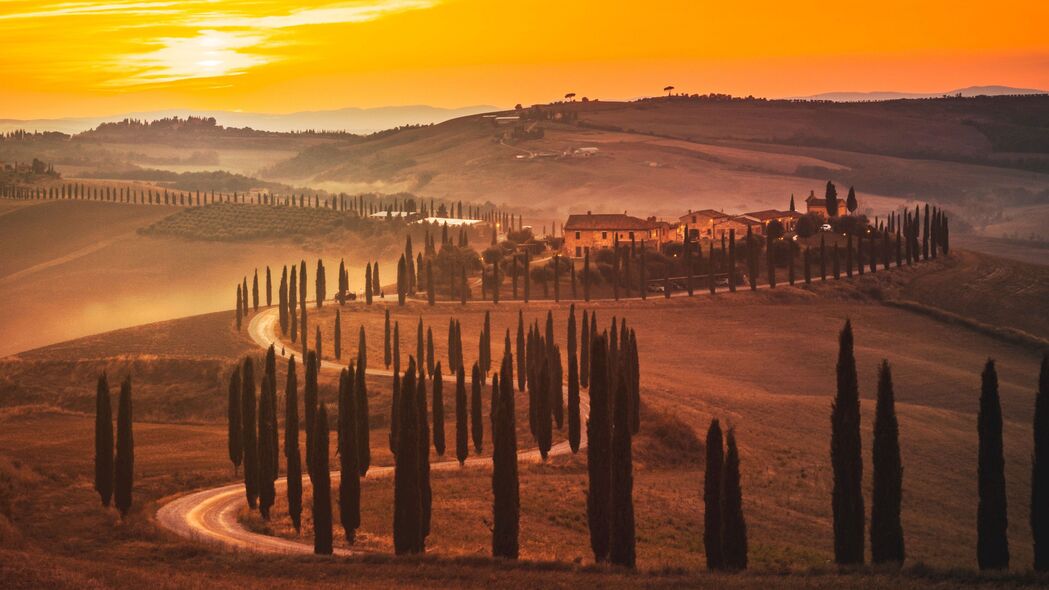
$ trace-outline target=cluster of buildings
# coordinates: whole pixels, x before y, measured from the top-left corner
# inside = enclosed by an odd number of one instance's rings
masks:
[[[804,214],[794,210],[792,197],[791,210],[783,211],[772,209],[736,214],[731,214],[711,209],[689,211],[673,222],[658,220],[654,217],[644,219],[623,214],[594,214],[590,212],[570,215],[563,226],[565,252],[570,256],[580,257],[588,248],[593,249],[612,247],[614,243],[644,242],[654,247],[660,247],[671,242],[684,243],[687,234],[690,242],[701,240],[720,240],[729,236],[733,230],[737,236],[747,235],[748,230],[757,235],[765,235],[770,223],[777,220],[785,232],[793,232]],[[805,202],[806,212],[824,220],[829,216],[825,200],[811,193]],[[845,214],[844,200],[838,200],[838,215]]]

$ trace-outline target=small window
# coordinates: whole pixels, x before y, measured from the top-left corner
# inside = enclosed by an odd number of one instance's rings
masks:
[[[576,246],[575,249],[575,256],[578,257],[582,256],[582,249],[580,246]]]
[[[629,231],[628,239],[633,240],[635,237],[634,233],[632,230],[630,233]]]
[[[607,239],[607,232],[603,231],[601,233],[601,237],[603,240]]]
[[[577,231],[575,233],[575,239],[577,239],[577,240],[581,238],[581,232]]]

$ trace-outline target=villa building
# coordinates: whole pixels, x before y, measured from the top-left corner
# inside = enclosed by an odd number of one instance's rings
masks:
[[[628,244],[632,241],[639,243],[643,241],[655,247],[660,247],[666,240],[666,236],[670,235],[669,225],[652,219],[643,219],[623,214],[593,214],[589,212],[585,214],[574,214],[569,216],[563,228],[564,236],[564,250],[569,256],[582,257],[587,249],[611,248],[617,240],[620,244]]]

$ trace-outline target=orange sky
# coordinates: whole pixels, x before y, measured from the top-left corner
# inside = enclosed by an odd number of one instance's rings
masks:
[[[4,89],[0,94],[0,119],[92,115],[174,108],[286,112],[354,106],[417,104],[452,106],[546,102],[571,92],[606,99],[656,94],[669,83],[680,91],[785,96],[844,90],[943,91],[958,87],[993,84],[1049,89],[1049,2],[1009,0],[988,3],[930,0],[864,2],[655,0],[514,0],[383,0],[278,2],[274,0],[160,0],[35,2],[0,0],[0,67]]]

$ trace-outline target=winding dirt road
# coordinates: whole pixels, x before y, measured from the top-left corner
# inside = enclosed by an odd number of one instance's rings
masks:
[[[242,481],[220,487],[198,491],[180,497],[162,506],[157,513],[157,522],[163,527],[184,538],[210,545],[223,550],[278,554],[313,554],[313,543],[305,543],[248,531],[236,518],[246,501]],[[276,335],[278,309],[270,308],[256,314],[249,323],[248,334],[259,346],[266,349],[272,344],[285,347],[285,354],[299,354],[280,342]],[[491,457],[470,457],[462,467],[454,460],[431,463],[431,470],[446,471],[467,468],[489,468],[492,464]],[[372,479],[392,477],[393,466],[372,466],[365,477]],[[518,461],[539,462],[541,457],[537,447],[518,452]],[[549,455],[553,456],[569,454],[571,450],[567,440],[552,445]],[[321,370],[341,371],[344,365],[322,360]],[[366,374],[392,377],[392,371],[377,369],[368,369]],[[275,486],[278,494],[284,493],[288,481],[282,477],[276,481]],[[585,416],[589,409],[586,400],[580,398],[580,412]],[[586,433],[584,428],[581,437],[580,448],[587,446]],[[335,555],[350,555],[352,551],[336,548]],[[331,475],[333,484],[338,482],[340,474],[335,470]],[[309,485],[308,478],[304,477],[304,486]]]

